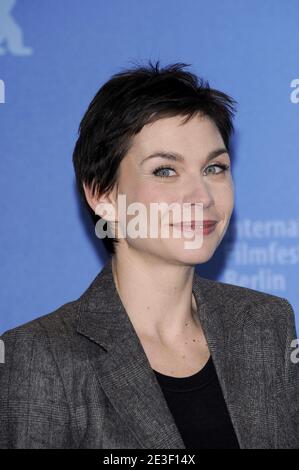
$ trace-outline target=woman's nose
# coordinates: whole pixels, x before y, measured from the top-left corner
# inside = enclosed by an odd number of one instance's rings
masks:
[[[198,176],[189,181],[188,185],[185,189],[184,194],[184,202],[191,202],[195,204],[201,203],[204,209],[208,208],[214,204],[214,200],[213,193],[212,189],[210,185],[209,186],[205,180],[204,182],[204,177]]]

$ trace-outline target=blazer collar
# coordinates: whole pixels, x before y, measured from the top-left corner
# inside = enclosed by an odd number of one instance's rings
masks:
[[[142,448],[185,448],[183,441],[144,350],[118,294],[114,281],[112,270],[112,262],[109,258],[102,270],[79,299],[80,309],[77,331],[104,349],[106,353],[93,356],[92,361],[102,388],[113,405],[135,436]],[[242,449],[243,429],[238,417],[239,411],[245,401],[247,390],[243,390],[238,371],[244,369],[246,358],[240,356],[240,347],[242,347],[242,330],[247,304],[240,298],[236,300],[229,293],[229,289],[224,289],[225,284],[203,278],[195,272],[192,289],[198,309],[198,313],[226,402],[241,447]]]

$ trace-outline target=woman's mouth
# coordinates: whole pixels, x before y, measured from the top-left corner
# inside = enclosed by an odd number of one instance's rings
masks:
[[[184,222],[173,224],[172,225],[176,228],[184,232],[191,232],[198,231],[202,230],[203,235],[207,235],[213,232],[216,226],[217,222],[218,221],[211,220],[207,220],[209,221],[196,221]]]

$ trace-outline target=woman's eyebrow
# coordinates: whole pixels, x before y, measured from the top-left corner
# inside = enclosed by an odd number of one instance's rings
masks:
[[[158,158],[162,158],[173,161],[177,161],[181,162],[185,161],[185,159],[183,155],[177,152],[158,151],[151,154],[142,160],[141,164],[150,159],[160,157]],[[208,162],[211,160],[224,153],[228,153],[228,150],[225,148],[220,148],[212,151],[207,155],[206,162]]]

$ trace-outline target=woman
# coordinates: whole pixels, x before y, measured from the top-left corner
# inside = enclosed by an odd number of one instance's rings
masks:
[[[195,266],[209,261],[225,235],[233,209],[234,189],[230,165],[229,143],[233,128],[234,100],[185,70],[185,64],[176,64],[160,69],[159,63],[116,73],[96,94],[81,123],[73,158],[78,188],[97,226],[97,232],[112,256],[82,296],[45,316],[3,334],[7,362],[1,366],[0,385],[0,446],[6,448],[198,448],[297,448],[299,443],[299,379],[298,366],[290,360],[290,343],[296,336],[293,310],[286,299],[249,289],[202,278],[195,273]],[[139,219],[143,235],[135,238],[134,211],[130,210],[136,202],[144,209]],[[150,219],[152,206],[164,203],[163,210]],[[190,207],[190,213],[170,211],[174,205]],[[120,195],[125,196],[125,217],[121,212]],[[190,236],[197,237],[197,244],[186,246]],[[154,224],[158,230],[158,237],[150,236]],[[166,238],[161,235],[161,228],[169,228]]]

